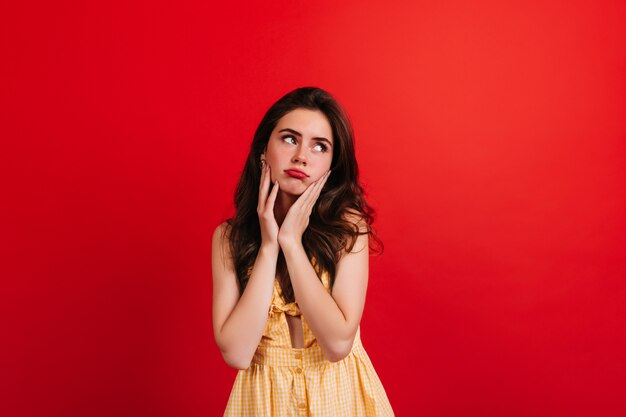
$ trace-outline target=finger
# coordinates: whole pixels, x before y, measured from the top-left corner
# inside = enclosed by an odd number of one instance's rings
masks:
[[[308,194],[303,202],[303,204],[307,210],[311,210],[318,198],[329,175],[329,172],[328,172],[322,176],[322,177],[312,184],[312,188],[310,193]]]
[[[316,181],[316,185],[313,191],[313,196],[315,200],[319,195],[325,184],[329,176],[330,171],[326,172],[321,178]]]
[[[261,178],[259,188],[259,195],[258,206],[260,210],[264,209],[268,194],[269,190],[269,183],[268,179],[269,175],[269,166],[265,163],[261,171]]]
[[[313,199],[312,202],[312,206],[314,205],[319,198],[324,187],[330,175],[330,171],[328,171],[319,181],[318,187],[314,191]]]
[[[260,171],[261,174],[259,186],[259,201],[261,201],[262,190],[265,176],[265,172],[266,170],[264,164],[262,164]]]
[[[308,204],[310,197],[314,190],[317,184],[317,180],[309,185],[301,195],[296,201],[294,204],[295,205],[297,204],[302,207],[306,207]]]
[[[279,183],[280,182],[276,181],[272,190],[267,200],[266,208],[267,210],[271,210],[273,212],[275,202],[279,188]]]

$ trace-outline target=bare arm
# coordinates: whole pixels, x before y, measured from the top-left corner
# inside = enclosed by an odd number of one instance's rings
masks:
[[[261,231],[261,244],[245,289],[240,296],[234,264],[230,251],[229,236],[222,237],[224,230],[228,225],[224,223],[216,228],[212,241],[213,305],[213,325],[215,339],[227,364],[238,369],[245,369],[249,367],[255,351],[262,337],[267,321],[273,290],[278,255],[280,248],[277,240],[278,228],[273,212],[274,203],[279,189],[278,183],[269,192],[271,173],[269,166],[264,164],[259,187],[259,196],[257,210]]]
[[[228,240],[222,237],[223,228],[227,226],[223,224],[216,228],[212,241],[213,305],[212,309],[214,337],[226,363],[231,366],[238,369],[248,369],[254,353],[261,339],[268,317],[268,313],[273,291],[273,284],[275,276],[278,250],[267,247],[261,247],[258,254],[245,290],[240,298],[234,265],[229,250]]]
[[[358,236],[354,247],[350,253],[345,253],[337,265],[335,281],[330,295],[319,280],[300,242],[291,245],[282,247],[297,302],[311,329],[318,341],[326,358],[333,362],[341,360],[350,353],[363,312],[367,288],[369,263],[368,234]]]

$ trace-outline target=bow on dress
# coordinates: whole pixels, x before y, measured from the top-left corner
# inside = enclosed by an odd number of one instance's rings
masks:
[[[278,304],[273,302],[270,308],[270,315],[283,312],[287,315],[294,316],[300,316],[301,314],[298,305],[294,302]]]
[[[284,313],[291,316],[300,316],[301,314],[298,304],[294,300],[294,302],[285,303],[285,301],[282,295],[282,290],[277,280],[276,279],[274,287],[274,291],[269,313],[272,315],[278,313]]]

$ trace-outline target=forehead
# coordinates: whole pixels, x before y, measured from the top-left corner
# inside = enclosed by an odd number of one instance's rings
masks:
[[[288,128],[295,130],[306,137],[323,137],[332,142],[333,141],[332,132],[332,128],[327,118],[323,112],[317,110],[303,109],[296,109],[284,115],[278,122],[274,130],[276,132],[280,131],[281,129]]]

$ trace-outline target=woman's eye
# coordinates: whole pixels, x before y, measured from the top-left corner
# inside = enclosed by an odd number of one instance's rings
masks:
[[[317,143],[314,147],[317,151],[322,152],[327,152],[328,148],[328,146],[322,143]],[[285,136],[281,138],[285,141],[289,143],[296,144],[296,140],[294,136],[288,135],[290,136]]]
[[[327,147],[326,145],[320,143],[315,146],[317,148],[319,147],[321,152],[326,152],[328,148]]]

